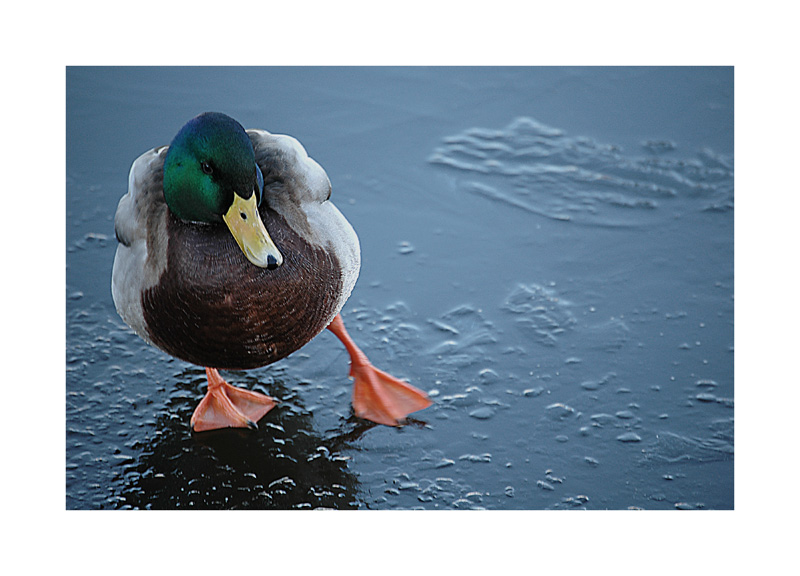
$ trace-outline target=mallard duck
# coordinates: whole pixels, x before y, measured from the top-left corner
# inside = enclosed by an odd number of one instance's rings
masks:
[[[191,426],[197,432],[229,427],[256,427],[256,422],[275,406],[275,401],[266,395],[232,386],[223,379],[218,369],[243,370],[268,365],[296,351],[327,328],[341,340],[350,356],[350,375],[354,381],[352,404],[356,416],[384,425],[401,425],[409,414],[432,404],[424,392],[372,366],[367,358],[348,335],[340,313],[354,287],[360,268],[360,246],[355,230],[330,200],[331,186],[327,174],[295,138],[259,130],[245,130],[237,121],[222,113],[208,112],[193,118],[181,128],[169,146],[156,147],[140,156],[131,166],[127,193],[121,198],[114,218],[118,243],[112,274],[112,294],[118,314],[142,339],[179,359],[205,367],[209,389],[192,415]]]

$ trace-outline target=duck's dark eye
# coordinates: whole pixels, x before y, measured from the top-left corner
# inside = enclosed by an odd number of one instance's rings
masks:
[[[204,161],[202,162],[201,163],[201,168],[204,173],[209,175],[213,173],[213,168],[208,162]]]

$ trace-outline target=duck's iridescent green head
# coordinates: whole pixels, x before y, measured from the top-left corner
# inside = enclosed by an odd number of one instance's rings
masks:
[[[237,121],[221,113],[208,112],[197,116],[184,125],[172,141],[167,154],[164,167],[164,192],[167,203],[171,211],[182,220],[194,222],[222,222],[222,217],[230,207],[235,193],[246,199],[255,193],[259,205],[263,186],[259,181],[260,176],[251,142],[244,129]]]
[[[249,137],[241,125],[229,116],[214,112],[207,112],[192,119],[178,132],[168,149],[164,165],[163,187],[166,203],[173,214],[184,221],[208,223],[225,222],[245,255],[255,265],[271,269],[281,265],[282,256],[270,238],[258,213],[264,186],[262,174],[256,163],[254,151]]]

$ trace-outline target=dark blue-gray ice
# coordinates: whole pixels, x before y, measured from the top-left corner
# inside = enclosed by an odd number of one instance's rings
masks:
[[[733,70],[729,68],[69,68],[67,72],[66,503],[68,509],[148,508],[617,509],[732,509],[734,498]],[[370,425],[351,416],[347,353],[327,332],[285,360],[258,370],[224,373],[231,383],[265,392],[281,401],[253,430],[192,434],[188,421],[206,386],[203,369],[169,357],[141,341],[116,315],[109,289],[115,245],[113,218],[132,161],[148,148],[167,143],[187,119],[206,110],[224,111],[246,126],[295,135],[332,178],[334,200],[361,236],[362,274],[343,313],[351,334],[375,364],[427,391],[436,403],[399,429]]]

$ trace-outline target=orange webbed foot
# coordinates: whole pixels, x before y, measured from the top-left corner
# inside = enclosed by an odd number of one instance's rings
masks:
[[[239,428],[257,428],[256,422],[274,407],[276,403],[272,398],[263,394],[235,387],[227,383],[215,368],[205,368],[208,380],[208,390],[205,396],[195,410],[191,419],[192,430],[198,432],[232,427]]]
[[[403,422],[409,414],[428,407],[433,403],[424,392],[390,375],[368,363],[351,366],[350,375],[354,378],[353,401],[354,412],[359,417],[381,424],[392,426],[397,426]]]
[[[345,345],[351,358],[350,376],[354,378],[353,401],[354,412],[358,417],[389,426],[399,426],[410,413],[426,408],[433,403],[424,392],[372,366],[366,356],[354,343],[345,329],[341,318],[338,314],[328,327]]]

